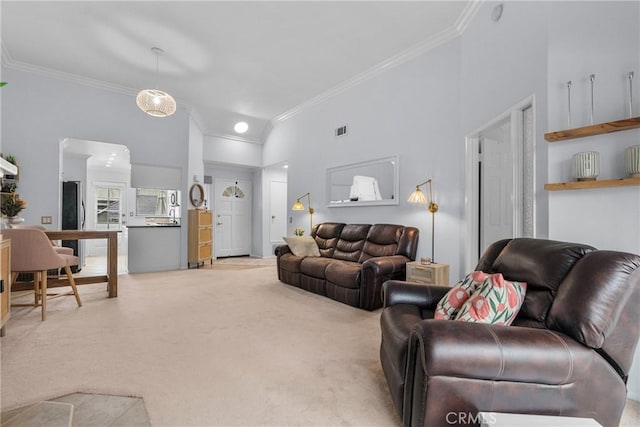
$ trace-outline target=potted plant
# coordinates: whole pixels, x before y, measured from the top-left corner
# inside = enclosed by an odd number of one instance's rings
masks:
[[[25,220],[17,215],[26,208],[27,202],[23,200],[16,194],[2,194],[0,206],[0,211],[3,215],[7,217],[6,222],[9,224],[14,224],[19,223]]]

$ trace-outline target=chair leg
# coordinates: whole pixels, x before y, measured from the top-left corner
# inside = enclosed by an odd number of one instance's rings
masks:
[[[38,306],[39,305],[40,297],[40,285],[39,287],[40,279],[40,272],[33,272],[34,290],[34,306]]]
[[[77,303],[80,308],[82,305],[76,285],[71,271],[69,266],[65,266],[65,271],[69,280],[71,286]]]
[[[40,286],[42,302],[41,301],[42,311],[42,321],[46,321],[46,313],[47,291],[47,271],[45,270],[40,273],[41,277],[41,284]]]

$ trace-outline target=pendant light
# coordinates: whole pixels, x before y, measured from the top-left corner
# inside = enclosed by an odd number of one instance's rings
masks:
[[[150,115],[156,117],[166,117],[172,115],[176,110],[176,103],[173,97],[167,93],[158,89],[144,89],[139,92],[136,98],[136,103],[141,110]],[[157,88],[158,70],[158,66],[159,56],[164,54],[164,51],[160,48],[156,47],[152,47],[151,50],[156,56],[156,86]]]

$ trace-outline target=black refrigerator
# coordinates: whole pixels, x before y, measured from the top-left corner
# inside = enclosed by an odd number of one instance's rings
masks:
[[[85,225],[85,208],[82,182],[78,181],[64,181],[62,184],[62,199],[61,230],[83,230]],[[84,264],[84,255],[83,245],[84,241],[80,240],[62,240],[62,246],[73,248],[75,254],[79,259],[79,265],[76,267],[71,267],[72,272],[78,272]]]

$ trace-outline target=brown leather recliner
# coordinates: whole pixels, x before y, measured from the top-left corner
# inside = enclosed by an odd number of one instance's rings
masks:
[[[604,426],[617,427],[626,401],[626,381],[639,337],[640,307],[640,256],[627,253],[597,250],[589,246],[555,241],[522,238],[498,241],[488,248],[475,269],[502,275],[507,279],[528,282],[525,303],[511,327],[433,319],[435,306],[449,288],[388,281],[383,286],[385,308],[381,316],[382,340],[380,351],[381,363],[397,410],[406,426],[426,426],[477,425],[479,411],[537,414],[592,418]]]

